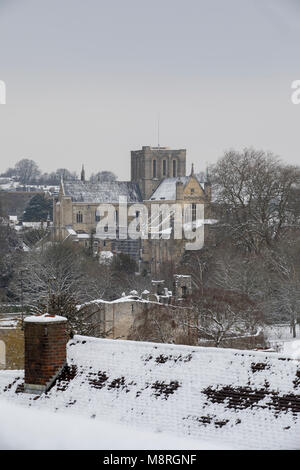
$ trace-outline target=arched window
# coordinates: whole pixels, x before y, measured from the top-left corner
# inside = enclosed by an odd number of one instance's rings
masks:
[[[78,211],[76,215],[76,222],[78,223],[82,223],[83,221],[83,213],[82,215],[81,211]]]
[[[157,174],[157,173],[156,169],[157,171],[156,165],[157,163],[155,158],[153,161],[153,178],[156,178]]]
[[[175,160],[173,160],[173,177],[176,177],[177,175],[177,161]]]
[[[162,170],[163,176],[165,176],[167,175],[167,162],[164,158],[163,163],[163,172]]]

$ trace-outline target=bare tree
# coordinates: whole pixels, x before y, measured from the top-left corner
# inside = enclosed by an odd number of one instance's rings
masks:
[[[21,183],[25,185],[31,182],[35,179],[40,175],[40,171],[37,164],[33,161],[34,160],[24,158],[19,161],[15,166],[16,173]]]
[[[109,182],[116,181],[117,179],[117,177],[113,172],[109,171],[101,171],[94,174],[92,174],[90,178],[90,181],[93,182]]]
[[[300,180],[300,172],[298,167],[284,166],[273,154],[249,148],[239,152],[233,150],[225,153],[224,157],[220,159],[212,169],[211,174],[214,185],[213,189],[219,209],[219,216],[223,232],[226,227],[229,236],[237,246],[241,246],[249,252],[258,252],[265,246],[271,246],[274,241],[278,241],[285,232],[286,228],[297,223],[297,215],[293,201],[296,187]]]
[[[214,264],[216,257],[216,247],[204,247],[203,249],[195,251],[189,251],[185,252],[179,266],[177,268],[176,273],[183,274],[188,274],[192,276],[192,281],[194,289],[199,290],[205,286],[211,277],[212,267]]]
[[[56,180],[60,181],[61,179],[62,177],[64,181],[73,180],[77,178],[76,172],[71,173],[68,169],[64,168],[60,168],[56,170],[55,174]]]
[[[268,272],[269,274],[266,292],[266,299],[264,307],[270,318],[274,322],[282,320],[290,322],[291,330],[293,337],[296,337],[296,324],[300,317],[300,246],[299,241],[291,244],[291,240],[288,244],[284,243],[277,245],[276,250],[269,250],[265,255],[265,261],[268,266]]]
[[[85,250],[71,243],[62,243],[49,246],[43,250],[32,250],[24,255],[16,267],[14,279],[14,291],[16,296],[23,297],[24,303],[30,306],[31,311],[38,313],[52,312],[61,315],[66,316],[69,320],[71,328],[78,333],[86,332],[87,315],[81,318],[79,305],[91,300],[103,297],[111,282],[109,267],[101,265],[94,259],[88,256]],[[84,323],[85,329],[81,330]]]
[[[262,316],[254,302],[249,299],[246,295],[221,289],[211,288],[204,288],[199,292],[195,292],[190,300],[189,304],[192,309],[192,314],[186,309],[186,315],[181,317],[182,324],[189,329],[195,332],[198,340],[203,339],[213,340],[214,346],[218,347],[222,345],[223,341],[231,337],[255,334],[261,322]]]
[[[149,304],[148,308],[137,314],[134,321],[128,336],[128,339],[139,341],[149,341],[163,343],[178,343],[178,338],[183,336],[183,332],[182,328],[179,324],[178,319],[184,310],[181,307],[179,310],[174,306],[168,306]],[[180,343],[183,344],[188,344],[187,337]]]

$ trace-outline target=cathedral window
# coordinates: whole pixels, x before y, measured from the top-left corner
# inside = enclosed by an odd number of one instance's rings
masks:
[[[163,176],[166,176],[167,174],[167,162],[164,158],[163,163]]]
[[[156,163],[157,163],[155,159],[153,161],[153,178],[156,178],[157,174],[156,167]]]
[[[76,218],[76,222],[78,223],[82,223],[83,221],[83,214],[79,211],[78,213],[77,211]]]
[[[173,177],[176,177],[177,175],[177,161],[175,160],[173,160]]]

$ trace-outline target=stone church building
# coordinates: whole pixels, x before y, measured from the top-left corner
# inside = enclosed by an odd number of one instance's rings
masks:
[[[141,150],[131,151],[131,181],[118,181],[94,182],[86,181],[84,168],[82,168],[81,179],[76,181],[61,181],[59,195],[54,201],[52,237],[54,241],[63,241],[69,239],[86,247],[91,247],[94,253],[103,254],[123,252],[131,256],[138,264],[140,270],[145,270],[154,274],[159,274],[160,266],[167,262],[177,263],[184,252],[185,248],[184,240],[176,240],[171,236],[168,240],[161,236],[155,238],[137,239],[119,237],[119,229],[121,225],[119,218],[119,203],[120,197],[126,198],[128,210],[132,205],[134,215],[128,218],[127,223],[139,216],[139,211],[134,211],[138,204],[143,204],[150,212],[154,204],[178,204],[182,207],[187,204],[191,204],[192,213],[197,204],[203,204],[204,210],[204,218],[210,220],[209,209],[211,198],[211,187],[207,177],[203,175],[194,173],[193,165],[189,175],[186,175],[186,149],[173,150],[167,147],[157,147],[143,146]],[[108,233],[107,239],[97,239],[96,227],[100,220],[97,209],[102,204],[109,204],[114,207],[117,230],[115,237],[111,238]]]

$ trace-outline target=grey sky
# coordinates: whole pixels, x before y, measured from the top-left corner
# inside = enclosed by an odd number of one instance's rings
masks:
[[[65,166],[78,172],[83,162],[88,174],[100,170],[111,170],[118,174],[120,180],[130,177],[130,150],[157,143],[157,116],[160,115],[160,144],[178,148],[187,148],[188,168],[193,161],[197,170],[203,170],[208,162],[215,162],[227,148],[239,149],[250,145],[272,151],[288,163],[298,163],[300,146],[299,132],[300,107],[291,103],[291,82],[299,78],[300,5],[297,0],[29,0],[0,0],[0,80],[5,80],[7,88],[7,105],[0,105],[0,172],[25,157],[34,159],[44,172]]]

